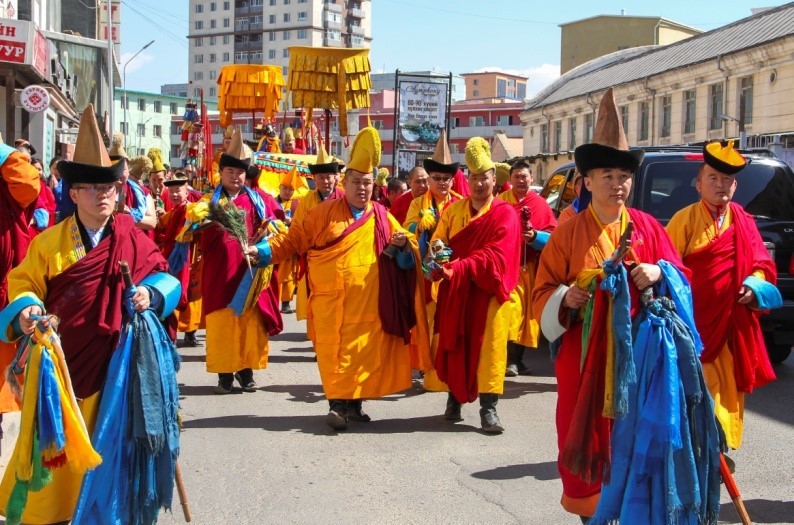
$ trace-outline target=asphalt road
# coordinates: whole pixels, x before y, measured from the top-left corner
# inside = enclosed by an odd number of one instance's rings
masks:
[[[408,392],[364,404],[373,422],[352,424],[347,432],[334,433],[323,423],[327,409],[310,343],[304,340],[303,325],[288,314],[284,331],[271,342],[270,368],[255,373],[260,391],[219,396],[212,393],[217,378],[204,371],[203,348],[181,349],[183,363],[180,375],[184,425],[180,462],[195,524],[305,523],[382,524],[578,524],[578,520],[564,512],[559,504],[561,486],[556,468],[554,417],[556,390],[552,366],[544,349],[524,358],[535,375],[508,380],[498,407],[506,432],[498,437],[479,432],[478,406],[464,405],[462,422],[453,424],[442,419],[446,394],[425,393],[418,384]],[[754,393],[747,402],[745,445],[733,455],[737,464],[736,478],[754,523],[794,523],[794,419],[794,357],[777,368],[779,381]],[[720,523],[740,523],[735,510],[724,492]],[[180,506],[175,501],[174,515],[164,515],[160,523],[183,523]]]

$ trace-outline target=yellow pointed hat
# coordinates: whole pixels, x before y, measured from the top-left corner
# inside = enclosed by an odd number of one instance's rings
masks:
[[[423,161],[423,167],[428,173],[435,172],[448,174],[454,176],[457,172],[459,168],[459,163],[453,163],[447,140],[446,130],[442,130],[432,157]]]
[[[219,162],[219,169],[226,167],[233,167],[245,170],[250,166],[252,154],[250,148],[247,148],[243,142],[240,128],[235,126],[228,149],[221,155]]]
[[[737,173],[745,167],[747,163],[746,159],[735,149],[733,140],[727,141],[714,141],[706,143],[703,150],[704,158],[704,162],[718,171],[727,175],[733,175]]]
[[[310,163],[308,167],[311,174],[326,173],[339,173],[339,165],[338,161],[327,153],[321,137],[318,137],[318,154],[316,162],[313,164]]]
[[[465,154],[466,164],[470,174],[481,174],[486,172],[495,168],[495,164],[491,158],[491,154],[490,147],[487,141],[481,137],[473,137],[466,143]]]
[[[507,182],[510,176],[510,165],[506,163],[499,162],[495,164],[495,170],[496,184],[501,187],[503,185]]]
[[[290,127],[285,128],[284,137],[285,142],[295,141],[295,137],[294,130]]]
[[[147,156],[151,159],[153,167],[151,171],[155,173],[157,172],[166,171],[165,167],[162,160],[162,153],[160,149],[155,147],[148,149]]]
[[[603,95],[599,107],[592,142],[578,146],[574,152],[577,169],[586,176],[588,171],[595,168],[624,168],[634,172],[642,162],[644,155],[644,151],[639,149],[630,149],[620,115],[617,108],[613,90],[611,86]]]
[[[301,188],[308,188],[305,178],[301,176],[297,168],[297,166],[293,166],[290,171],[282,176],[280,183],[281,185],[292,188],[293,190],[297,190]]]
[[[124,168],[124,163],[114,163],[110,158],[104,142],[101,137],[94,110],[93,104],[89,104],[82,114],[79,127],[72,161],[59,161],[58,170],[65,182],[69,184],[80,183],[92,183],[115,182],[121,178]]]
[[[346,166],[347,170],[354,170],[363,173],[372,173],[375,168],[379,165],[381,157],[381,143],[378,132],[374,127],[369,126],[360,130],[356,136],[351,148],[349,161]]]

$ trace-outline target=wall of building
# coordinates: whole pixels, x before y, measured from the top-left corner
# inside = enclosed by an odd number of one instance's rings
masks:
[[[791,110],[791,102],[794,98],[794,63],[791,59],[794,48],[794,37],[789,37],[778,41],[684,68],[668,71],[648,79],[615,86],[614,91],[619,110],[625,107],[628,114],[627,137],[630,144],[640,146],[674,145],[700,142],[708,140],[739,137],[739,125],[736,121],[719,119],[719,112],[738,119],[742,79],[752,79],[752,121],[746,123],[745,130],[751,143],[765,137],[794,132],[794,114]],[[521,118],[524,128],[524,150],[527,155],[550,154],[552,158],[545,161],[549,170],[566,160],[567,152],[585,141],[584,119],[589,113],[595,123],[595,109],[602,93],[598,92],[523,112]],[[686,93],[694,93],[695,109],[691,132],[685,128]],[[712,85],[722,88],[721,106],[715,116],[711,104]],[[562,125],[562,143],[558,145],[553,138],[554,125],[558,122]],[[641,109],[647,104],[648,110],[647,137],[642,128]],[[576,119],[575,144],[569,143],[570,118]],[[665,97],[669,97],[669,130],[665,125]],[[548,130],[548,144],[543,146],[543,126]],[[557,164],[553,164],[555,154],[558,158]]]
[[[523,100],[526,96],[526,83],[527,79],[523,77],[501,73],[491,72],[484,73],[467,73],[462,75],[465,80],[465,91],[468,99],[482,99],[505,98],[516,100]],[[506,93],[499,93],[499,81],[502,80],[506,82]]]

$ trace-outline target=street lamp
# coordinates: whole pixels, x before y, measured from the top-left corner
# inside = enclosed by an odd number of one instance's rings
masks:
[[[124,96],[123,100],[124,120],[125,124],[127,127],[126,131],[124,134],[124,146],[126,150],[127,144],[127,136],[129,133],[129,122],[127,117],[128,97],[126,87],[126,69],[130,62],[133,60],[141,53],[156,41],[152,40],[144,46],[129,59],[125,63],[123,67],[123,88]]]
[[[739,136],[740,142],[739,149],[746,149],[746,133],[743,118],[736,118],[731,116],[724,113],[720,113],[718,118],[724,121],[733,121],[737,123],[739,128]]]

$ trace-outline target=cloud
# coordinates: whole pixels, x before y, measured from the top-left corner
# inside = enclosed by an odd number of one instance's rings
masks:
[[[146,52],[140,53],[132,62],[128,62],[136,53],[124,52],[120,58],[120,66],[123,70],[126,64],[126,72],[131,73],[150,63],[155,61],[155,56]]]
[[[475,73],[488,72],[497,72],[527,77],[527,98],[531,98],[554,81],[560,76],[560,66],[552,64],[543,64],[539,66],[522,69],[507,69],[495,66],[491,67],[484,67],[474,71]]]

